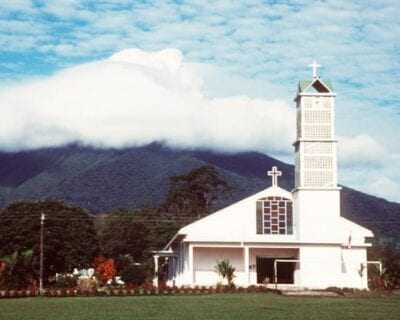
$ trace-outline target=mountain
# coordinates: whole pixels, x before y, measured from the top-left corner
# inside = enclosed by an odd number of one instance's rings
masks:
[[[162,202],[168,189],[170,176],[181,174],[201,165],[210,164],[217,167],[222,177],[234,187],[232,193],[217,203],[215,209],[221,208],[267,187],[270,183],[266,173],[274,165],[284,172],[279,181],[280,186],[289,190],[294,187],[294,167],[266,155],[254,152],[230,153],[223,153],[204,150],[174,150],[156,142],[146,146],[120,149],[101,149],[78,145],[17,152],[0,152],[0,208],[17,199],[40,199],[53,198],[62,199],[71,204],[84,207],[94,213],[108,212],[121,207],[133,209],[147,204],[155,206]],[[400,204],[384,200],[343,186],[342,197],[342,215],[373,230],[380,241],[390,238],[400,242]]]

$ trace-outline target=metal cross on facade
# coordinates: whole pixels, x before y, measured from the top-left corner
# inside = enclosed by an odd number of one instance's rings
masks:
[[[314,59],[313,63],[308,65],[310,67],[313,69],[313,78],[317,78],[317,68],[321,67],[321,65],[316,63]]]
[[[277,186],[278,182],[278,176],[282,176],[282,172],[277,170],[277,167],[275,166],[273,166],[271,171],[268,171],[267,174],[272,177],[272,186]]]

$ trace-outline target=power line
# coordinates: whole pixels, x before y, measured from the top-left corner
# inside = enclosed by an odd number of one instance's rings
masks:
[[[187,223],[193,222],[198,220],[188,219],[115,219],[115,221],[119,221],[124,220],[128,222],[138,222],[142,223],[151,222],[155,223],[160,222],[168,223],[181,222],[189,222]],[[55,218],[57,219],[51,218],[47,218],[48,223],[49,222],[56,221],[73,221],[82,222],[86,222],[89,221],[85,219],[67,218]],[[1,222],[3,223],[7,221],[25,221],[28,219],[24,219],[12,218],[10,219],[4,220],[0,219]],[[30,220],[34,220],[36,219],[32,219]]]
[[[168,218],[164,218],[160,219],[156,218],[136,217],[132,216],[115,216],[111,215],[105,216],[99,216],[77,217],[72,217],[68,215],[63,216],[59,215],[52,216],[51,214],[46,216],[46,220],[77,220],[81,221],[94,220],[107,220],[111,219],[120,220],[151,221],[174,221],[177,219],[199,219],[199,217],[192,215],[180,215],[170,219]],[[13,216],[9,216],[0,214],[0,220],[25,220],[29,219],[36,220],[40,215]],[[398,219],[369,219],[358,220],[360,223],[365,222],[400,222],[400,213]],[[200,219],[205,217],[213,215],[211,214],[209,215],[201,216]]]

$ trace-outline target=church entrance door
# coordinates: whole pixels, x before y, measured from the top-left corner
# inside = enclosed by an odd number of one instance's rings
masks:
[[[257,283],[261,284],[266,282],[264,280],[268,277],[269,283],[274,283],[274,261],[277,259],[291,260],[296,258],[294,257],[269,257],[257,256],[256,261]],[[292,284],[294,283],[294,277],[295,263],[278,263],[277,272],[277,283]]]

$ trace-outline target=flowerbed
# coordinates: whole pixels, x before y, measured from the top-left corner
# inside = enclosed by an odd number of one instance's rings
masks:
[[[212,287],[188,287],[184,286],[180,287],[167,287],[159,288],[146,286],[144,287],[138,287],[134,288],[124,287],[100,287],[100,288],[88,291],[81,291],[75,288],[60,288],[54,289],[52,288],[44,289],[42,295],[48,297],[61,297],[84,296],[130,296],[153,295],[180,295],[203,294],[233,293],[262,292],[272,291],[263,286],[250,286],[246,288],[238,287],[234,288],[218,287],[220,288]],[[40,295],[39,290],[35,289],[35,290],[29,289],[31,290],[0,290],[0,298],[8,298],[31,297],[38,296]]]

